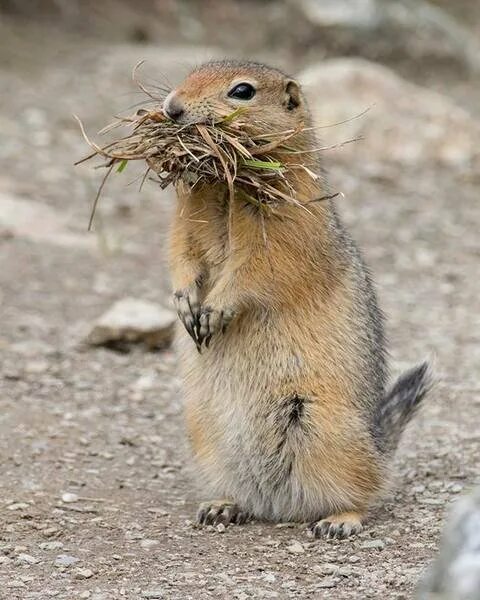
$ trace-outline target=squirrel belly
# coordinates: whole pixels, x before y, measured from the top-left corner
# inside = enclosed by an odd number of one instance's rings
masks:
[[[206,489],[216,496],[231,498],[253,516],[266,519],[310,521],[335,512],[367,508],[380,493],[386,482],[384,459],[368,429],[373,408],[383,393],[385,374],[381,320],[366,273],[351,241],[347,239],[331,206],[319,206],[306,214],[297,207],[284,208],[281,220],[265,220],[266,250],[257,215],[239,202],[234,207],[231,236],[233,244],[229,255],[225,235],[213,242],[210,228],[197,223],[189,238],[222,261],[210,268],[210,277],[203,280],[201,303],[212,301],[212,291],[223,280],[223,295],[244,295],[235,317],[221,336],[214,336],[208,348],[199,353],[186,333],[181,340],[181,364],[184,372],[187,424],[194,453]],[[204,204],[201,220],[209,222],[218,217],[218,202]],[[181,210],[197,212],[195,198],[189,197]],[[372,329],[372,310],[377,321]]]

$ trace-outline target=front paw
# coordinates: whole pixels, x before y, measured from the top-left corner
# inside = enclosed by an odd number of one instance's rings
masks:
[[[193,283],[193,284],[184,289],[178,290],[174,293],[174,302],[177,313],[186,330],[192,338],[196,345],[198,350],[200,351],[201,344],[198,338],[198,333],[200,326],[200,318],[201,308],[198,296],[198,287],[197,283]]]
[[[208,348],[213,335],[220,333],[224,333],[236,313],[231,309],[215,309],[210,306],[206,306],[201,308],[199,316],[199,326],[197,338],[200,346],[204,343],[206,348]]]

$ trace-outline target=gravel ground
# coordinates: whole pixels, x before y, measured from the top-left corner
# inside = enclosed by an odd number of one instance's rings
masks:
[[[385,170],[366,169],[361,154],[349,167],[329,156],[327,164],[333,183],[345,192],[342,212],[364,250],[377,279],[381,301],[388,317],[394,371],[434,355],[438,382],[421,414],[407,431],[394,464],[396,486],[383,505],[372,512],[364,533],[346,541],[314,541],[307,536],[304,525],[252,523],[241,527],[196,529],[191,521],[203,493],[195,489],[183,430],[180,383],[175,373],[176,359],[172,351],[148,352],[139,347],[128,353],[86,347],[81,341],[93,320],[116,300],[128,295],[170,305],[169,286],[165,263],[165,234],[173,197],[148,184],[141,195],[124,185],[130,175],[117,176],[102,199],[95,234],[84,231],[99,174],[86,165],[73,170],[72,163],[86,152],[70,113],[79,113],[91,131],[103,125],[112,113],[139,101],[128,81],[131,67],[141,58],[148,58],[152,72],[178,79],[190,61],[218,54],[213,50],[91,43],[48,32],[12,27],[0,42],[0,116],[1,144],[0,205],[16,202],[14,212],[0,224],[0,486],[0,598],[29,600],[46,598],[106,600],[153,598],[181,599],[316,598],[411,598],[417,581],[436,552],[446,509],[460,494],[478,482],[480,383],[480,325],[478,176],[425,164],[406,171],[378,156]]]

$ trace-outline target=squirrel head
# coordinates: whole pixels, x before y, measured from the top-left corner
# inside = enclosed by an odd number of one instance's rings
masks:
[[[189,124],[205,122],[227,116],[240,107],[245,109],[245,115],[262,132],[283,131],[295,128],[309,120],[307,107],[300,86],[296,81],[279,70],[259,63],[226,60],[209,62],[197,68],[175,89],[167,96],[163,104],[163,110],[166,115],[180,124]]]

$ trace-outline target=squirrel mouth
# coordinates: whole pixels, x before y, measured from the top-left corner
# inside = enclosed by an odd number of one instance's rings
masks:
[[[199,124],[207,124],[211,123],[215,120],[213,114],[212,116],[200,115],[190,115],[185,113],[180,116],[176,118],[172,118],[170,114],[162,108],[161,113],[170,120],[175,122],[182,126],[187,126]]]

